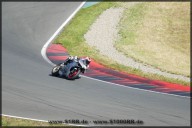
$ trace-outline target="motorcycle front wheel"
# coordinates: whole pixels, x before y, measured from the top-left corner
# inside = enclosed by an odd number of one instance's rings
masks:
[[[52,76],[59,76],[59,74],[60,66],[58,65],[54,67],[53,66],[52,73],[51,71]]]

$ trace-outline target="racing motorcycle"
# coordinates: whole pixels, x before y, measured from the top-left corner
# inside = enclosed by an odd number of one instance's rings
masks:
[[[79,60],[73,60],[69,63],[66,65],[65,65],[62,63],[60,63],[53,67],[52,72],[52,76],[58,76],[63,77],[67,79],[72,80],[79,78],[80,73],[85,73],[85,72],[87,65],[82,59],[77,59]]]

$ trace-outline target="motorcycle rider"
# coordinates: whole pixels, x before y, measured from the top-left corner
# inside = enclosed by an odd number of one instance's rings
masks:
[[[66,65],[71,62],[74,61],[78,61],[79,58],[76,56],[70,56],[62,63],[65,65]]]
[[[76,56],[70,56],[65,60],[64,61],[61,65],[63,70],[63,68],[64,66],[73,61],[77,61],[76,62],[80,60],[81,59],[84,64],[83,66],[85,66],[82,68],[87,69],[89,68],[89,63],[90,65],[91,59],[89,57],[81,58],[80,58]],[[64,73],[60,72],[60,76],[63,76],[63,74]],[[84,74],[84,71],[83,72]]]
[[[77,61],[76,62],[81,59],[84,64],[85,67],[82,68],[87,69],[89,68],[89,63],[90,65],[91,59],[89,57],[81,58],[80,58],[76,56],[69,56],[63,63],[62,67],[63,65],[63,67],[69,63],[73,61]]]
[[[82,63],[83,62],[84,67],[82,68],[87,69],[89,68],[89,63],[90,65],[91,59],[88,57],[84,57],[86,58],[81,58]],[[84,71],[83,72],[84,74]]]

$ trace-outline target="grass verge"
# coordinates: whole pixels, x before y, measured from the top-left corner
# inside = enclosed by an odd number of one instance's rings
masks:
[[[24,119],[13,118],[13,117],[2,116],[1,119],[2,117],[2,126],[65,126],[69,127],[69,125],[63,124],[51,124],[47,122],[35,121]]]
[[[70,55],[87,56],[91,57],[92,58],[99,63],[109,68],[119,71],[128,72],[126,73],[134,74],[151,79],[167,81],[168,82],[176,83],[185,85],[189,85],[189,82],[182,81],[182,80],[167,78],[166,77],[154,74],[144,73],[142,71],[122,65],[119,64],[110,58],[106,56],[100,54],[99,51],[92,47],[87,44],[84,38],[84,34],[89,30],[89,28],[92,24],[102,12],[109,8],[114,7],[118,7],[122,6],[122,2],[102,2],[90,7],[81,9],[76,15],[65,28],[58,36],[54,41],[53,43],[60,44],[61,44],[67,49],[70,54]],[[133,34],[129,34],[131,38]]]

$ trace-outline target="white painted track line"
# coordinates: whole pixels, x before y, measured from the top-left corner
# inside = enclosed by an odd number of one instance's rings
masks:
[[[46,54],[46,51],[49,45],[61,31],[65,26],[75,15],[81,8],[86,2],[86,1],[82,2],[81,4],[69,17],[57,30],[49,39],[45,44],[42,49],[41,52],[41,54],[46,61],[53,66],[55,65],[55,64],[51,62],[48,58]]]
[[[48,123],[50,121],[46,120],[43,120],[30,118],[25,117],[15,116],[3,114],[0,114],[3,116],[12,118],[23,119],[34,121],[36,121]],[[70,124],[62,123],[64,124],[72,126],[84,126],[86,125],[82,125]]]
[[[16,118],[21,119],[25,119],[34,121],[47,122],[49,122],[45,120],[35,119],[23,117],[15,116],[3,114],[1,114],[2,116]]]
[[[101,80],[89,77],[82,75],[80,76],[83,77],[94,80],[106,83],[111,84],[118,86],[129,88],[138,90],[150,92],[162,94],[175,96],[180,97],[191,98],[187,96],[185,96],[176,95],[167,93],[160,92],[149,90],[137,88],[132,87],[119,84],[114,83]]]

